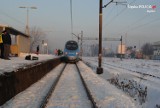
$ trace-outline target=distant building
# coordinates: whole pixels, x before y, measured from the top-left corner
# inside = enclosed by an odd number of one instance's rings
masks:
[[[143,55],[141,51],[140,50],[136,50],[135,54],[135,58],[138,59],[142,59],[143,57]]]
[[[117,53],[120,54],[125,54],[126,52],[126,48],[125,44],[120,45],[122,44],[118,45],[118,48]]]
[[[160,41],[156,42],[154,42],[153,45],[154,50],[153,55],[153,59],[158,60],[160,60]]]
[[[19,56],[21,52],[22,53],[29,53],[30,51],[30,36],[28,36],[28,35],[17,30],[13,28],[6,25],[0,25],[0,32],[4,31],[2,30],[7,30],[11,36],[12,41],[11,50],[11,54]]]
[[[126,53],[126,45],[124,44],[120,45],[122,44],[118,45],[117,52],[117,57],[122,57],[120,56],[124,57]]]

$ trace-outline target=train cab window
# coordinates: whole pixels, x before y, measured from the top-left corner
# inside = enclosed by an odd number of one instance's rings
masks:
[[[78,44],[77,43],[73,41],[69,41],[68,43],[67,41],[66,48],[66,49],[71,50],[76,50],[78,48]]]

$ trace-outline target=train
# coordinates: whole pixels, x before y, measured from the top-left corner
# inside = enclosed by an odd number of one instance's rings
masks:
[[[67,41],[65,45],[64,52],[65,62],[78,62],[79,60],[79,54],[80,52],[79,47],[77,42],[73,40],[68,40],[70,41]]]

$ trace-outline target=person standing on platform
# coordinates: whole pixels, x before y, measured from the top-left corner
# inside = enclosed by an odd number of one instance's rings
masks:
[[[2,58],[3,60],[4,56],[4,48],[2,36],[3,33],[0,33],[0,49],[1,53],[0,58]]]
[[[39,44],[36,49],[37,56],[39,53]]]
[[[4,59],[6,60],[10,60],[9,56],[10,50],[11,41],[11,37],[9,33],[5,30],[4,29],[2,36],[3,43],[4,47]]]

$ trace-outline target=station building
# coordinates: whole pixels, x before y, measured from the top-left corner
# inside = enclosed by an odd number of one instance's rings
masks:
[[[21,52],[22,53],[29,53],[30,51],[30,36],[29,36],[26,34],[11,27],[6,25],[0,25],[0,34],[3,30],[7,30],[11,36],[12,43],[11,48],[11,54],[17,56],[19,56]]]

